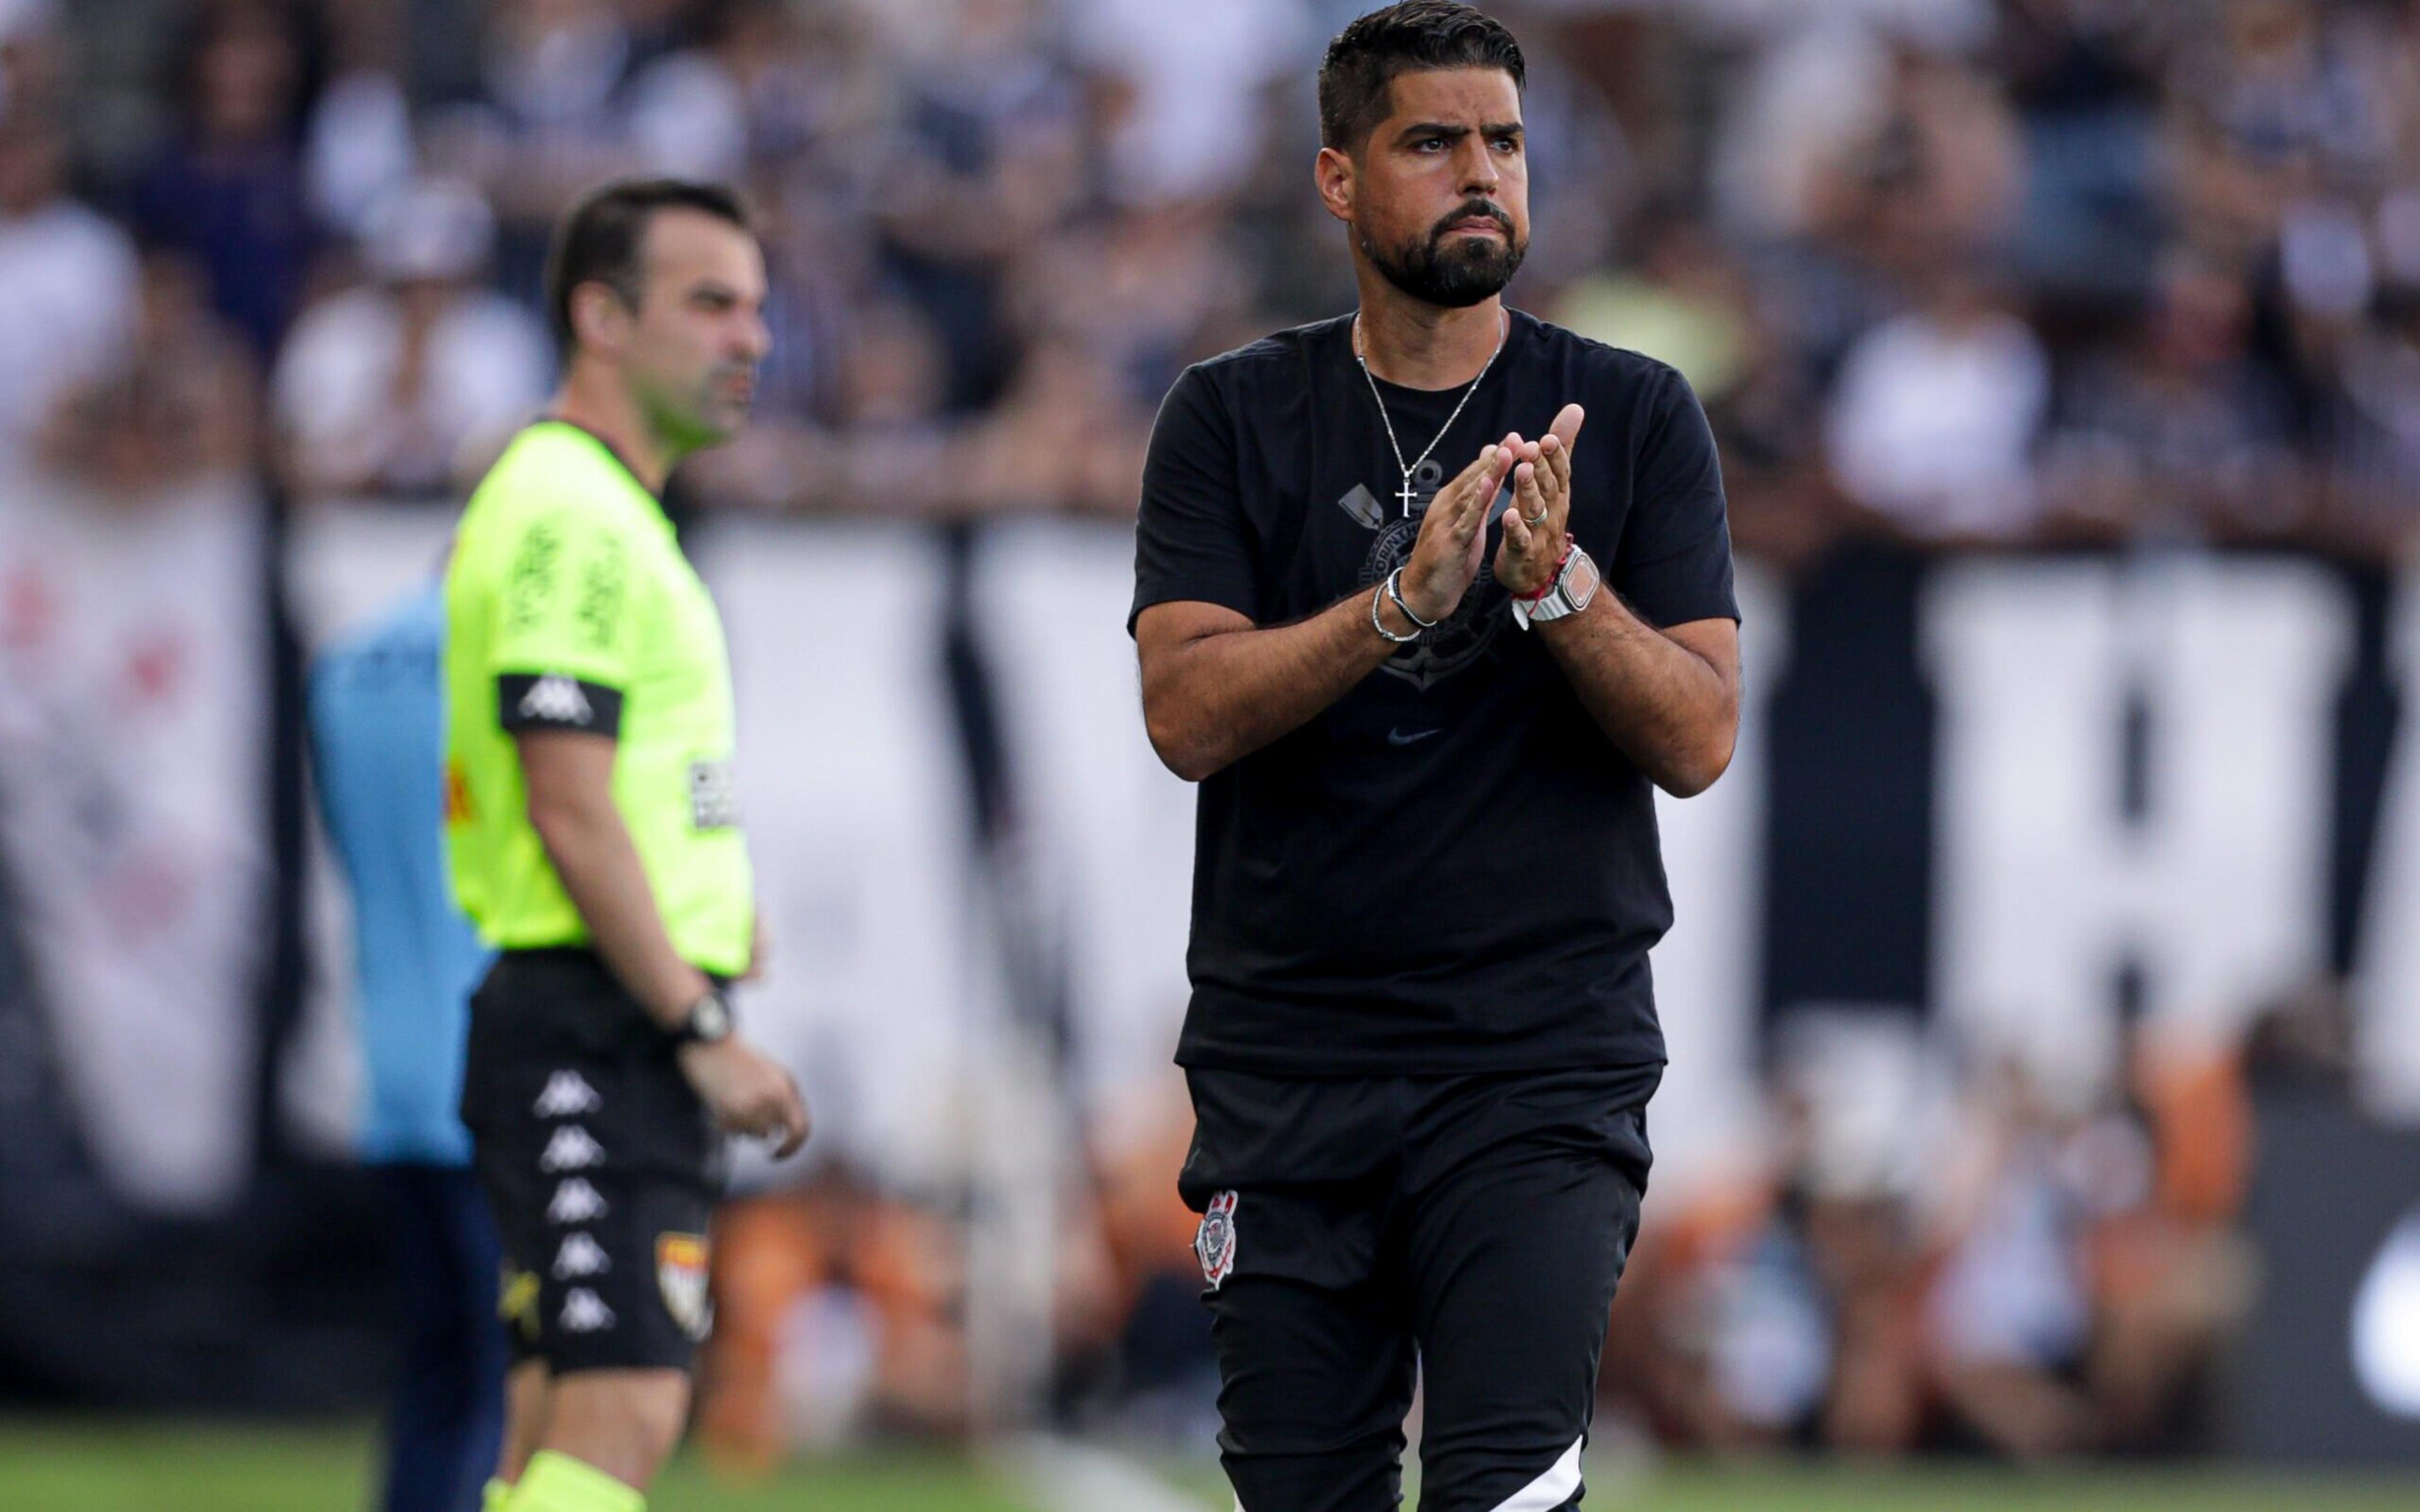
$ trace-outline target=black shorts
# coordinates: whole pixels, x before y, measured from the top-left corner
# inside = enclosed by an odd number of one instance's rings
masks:
[[[1188,1072],[1198,1130],[1180,1184],[1188,1205],[1205,1213],[1198,1241],[1221,1379],[1221,1458],[1244,1512],[1389,1512],[1398,1504],[1404,1421],[1413,1398],[1417,1365],[1424,1388],[1421,1512],[1547,1511],[1579,1504],[1579,1469],[1612,1297],[1636,1233],[1651,1159],[1643,1111],[1660,1067],[1468,1076],[1298,1080],[1198,1068]]]
[[[508,1324],[517,1361],[540,1358],[557,1374],[597,1368],[690,1367],[712,1323],[707,1284],[708,1222],[726,1170],[724,1141],[675,1062],[674,1045],[589,950],[557,949],[503,953],[473,997],[461,1114],[473,1136],[475,1168],[495,1214],[506,1258],[499,1308]]]

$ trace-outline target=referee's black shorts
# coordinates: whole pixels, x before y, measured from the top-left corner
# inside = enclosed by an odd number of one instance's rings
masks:
[[[499,1306],[509,1326],[516,1360],[542,1359],[555,1374],[599,1368],[690,1367],[712,1323],[707,1284],[708,1221],[726,1171],[724,1141],[677,1066],[673,1044],[591,950],[566,949],[504,951],[473,996],[461,1113],[473,1139],[474,1166],[497,1219],[506,1258]]]
[[[1419,1369],[1424,1383],[1421,1512],[1548,1512],[1579,1504],[1579,1469],[1612,1296],[1635,1238],[1651,1160],[1643,1112],[1659,1067],[1474,1076],[1305,1080],[1202,1069],[1188,1071],[1198,1131],[1180,1185],[1189,1205],[1204,1213],[1199,1242],[1221,1379],[1222,1459],[1244,1512],[1389,1512],[1398,1505],[1403,1429]]]

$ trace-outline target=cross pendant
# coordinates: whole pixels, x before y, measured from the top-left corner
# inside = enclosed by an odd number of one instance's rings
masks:
[[[1399,496],[1402,501],[1404,517],[1407,518],[1412,515],[1415,494],[1411,474],[1405,473],[1404,477],[1404,484]]]

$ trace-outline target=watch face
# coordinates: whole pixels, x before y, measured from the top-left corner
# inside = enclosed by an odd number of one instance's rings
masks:
[[[1565,585],[1565,591],[1577,606],[1584,607],[1601,583],[1601,573],[1591,558],[1583,553],[1574,563]]]
[[[701,1040],[713,1041],[726,1038],[731,1031],[732,1024],[729,1007],[718,994],[701,999],[692,1011],[692,1029]]]

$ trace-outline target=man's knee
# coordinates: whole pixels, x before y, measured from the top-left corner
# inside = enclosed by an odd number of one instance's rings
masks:
[[[548,1426],[541,1439],[542,1446],[573,1457],[631,1486],[643,1488],[651,1481],[676,1444],[686,1423],[691,1385],[684,1372],[669,1369],[610,1369],[580,1372],[555,1378],[550,1396]]]

